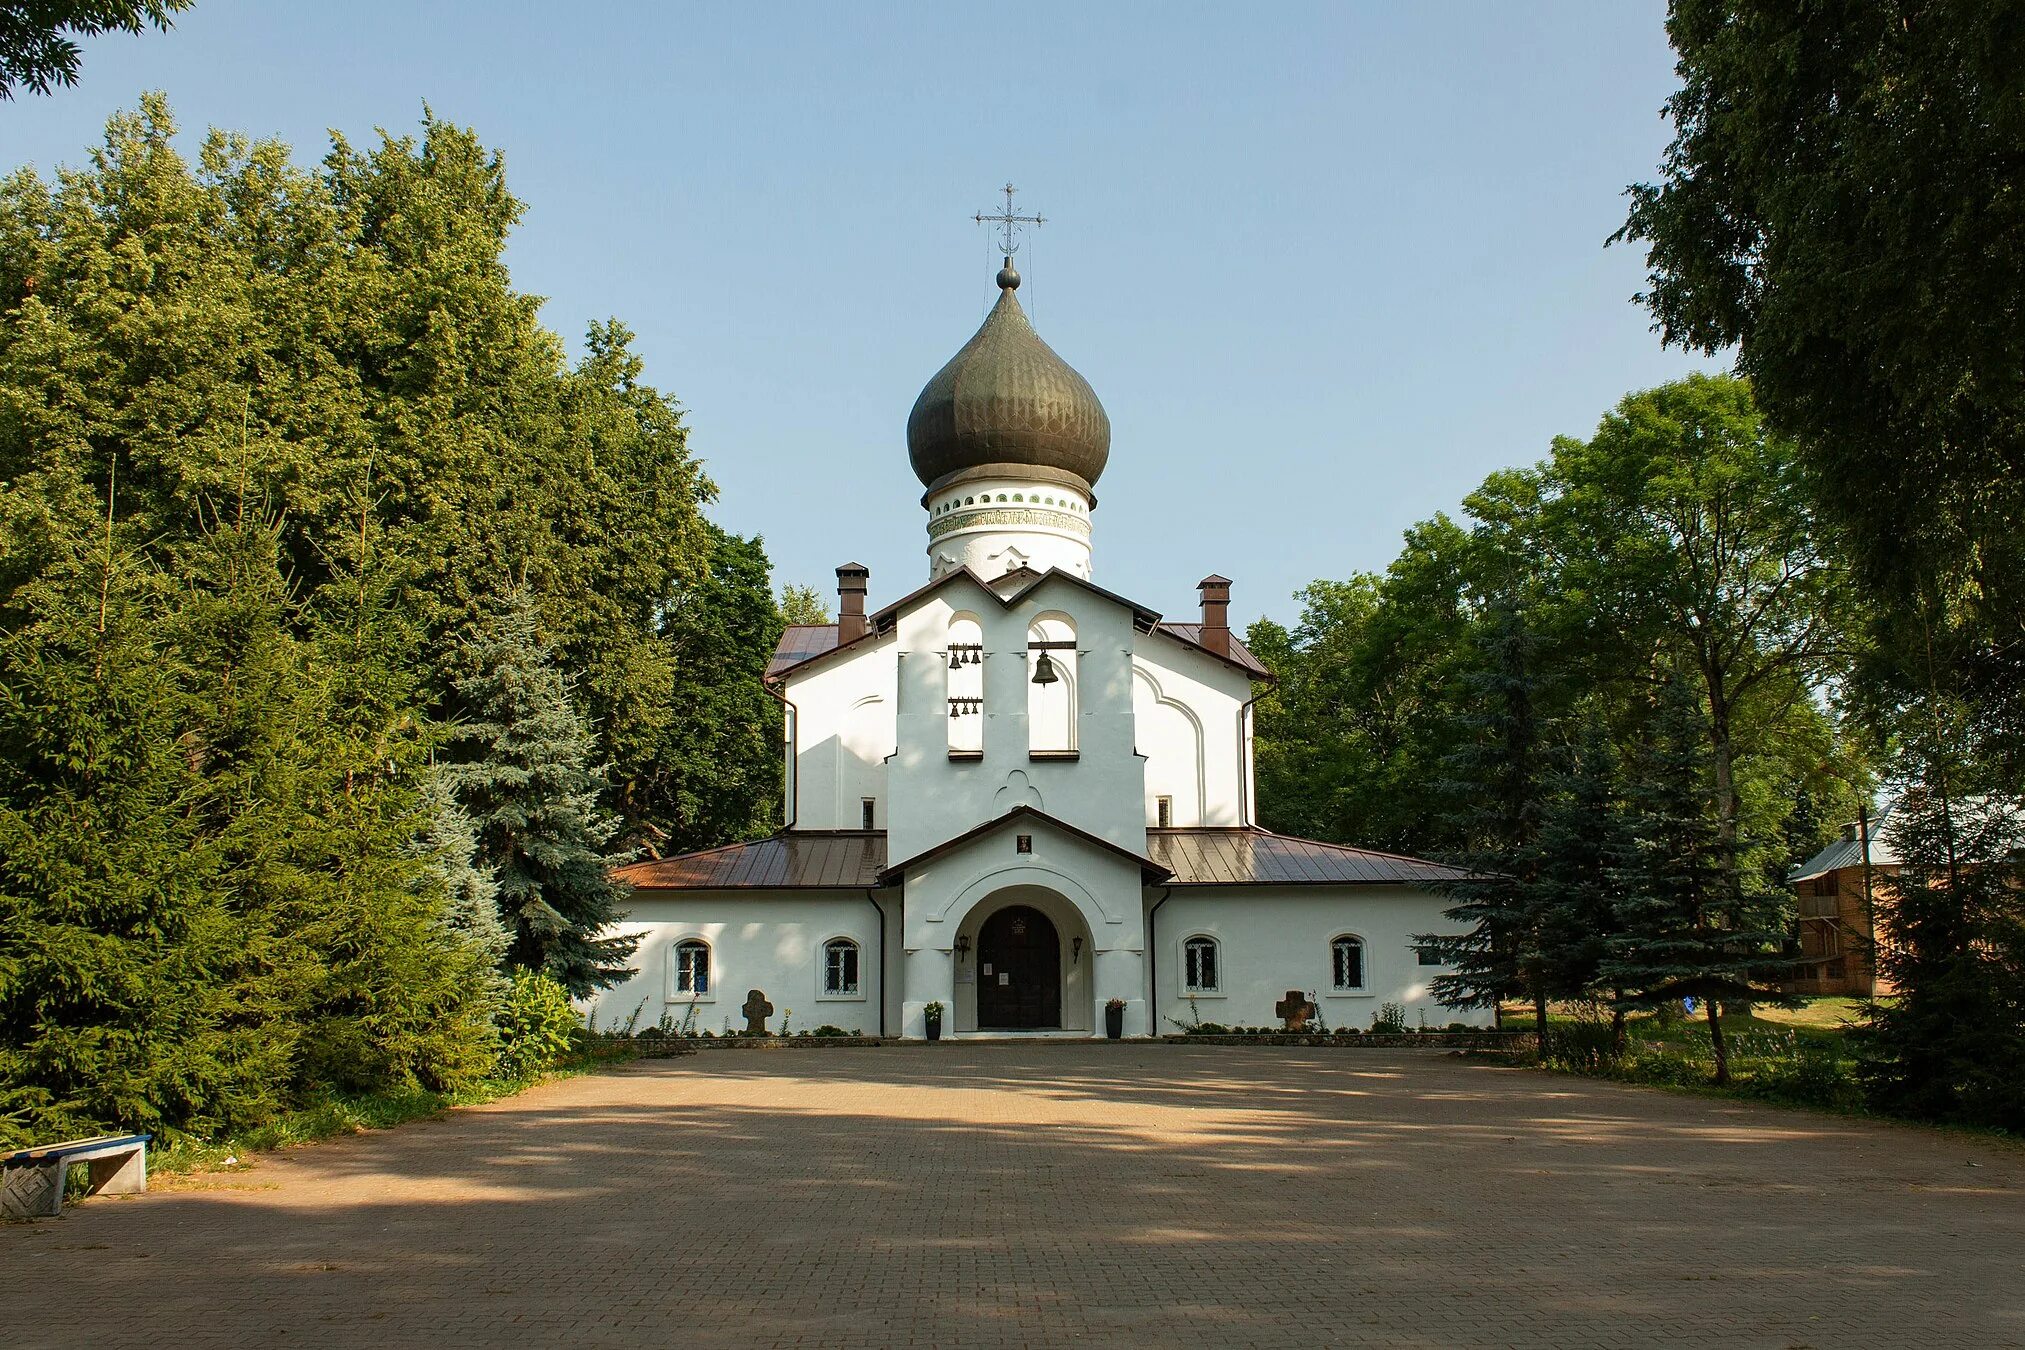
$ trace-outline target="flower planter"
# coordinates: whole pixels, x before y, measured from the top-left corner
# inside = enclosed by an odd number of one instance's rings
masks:
[[[942,1020],[940,1015],[927,1015],[925,1021],[926,1039],[931,1042],[938,1042],[941,1036],[942,1028]]]
[[[1107,1038],[1115,1040],[1122,1038],[1123,1022],[1125,1009],[1121,1007],[1111,1007],[1107,1006],[1105,1010],[1105,1029]]]

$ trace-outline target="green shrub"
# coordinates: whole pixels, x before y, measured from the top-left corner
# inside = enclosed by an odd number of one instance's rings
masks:
[[[1374,1034],[1405,1034],[1407,1026],[1404,1008],[1398,1003],[1386,1002],[1373,1014],[1371,1029]]]
[[[542,974],[521,970],[514,973],[498,1018],[501,1041],[499,1069],[502,1076],[513,1079],[531,1078],[554,1065],[571,1047],[579,1018],[563,985]]]
[[[807,1034],[816,1037],[832,1038],[839,1037],[845,1037],[851,1034],[832,1024],[825,1024],[815,1028]]]

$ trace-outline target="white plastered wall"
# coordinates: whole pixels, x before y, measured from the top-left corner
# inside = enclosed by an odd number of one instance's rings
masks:
[[[1156,801],[1162,794],[1172,798],[1174,826],[1232,826],[1243,824],[1242,803],[1250,798],[1243,788],[1250,770],[1249,726],[1240,741],[1240,716],[1253,688],[1245,674],[1166,635],[1137,634],[1134,662],[1134,701],[1136,748],[1145,761],[1144,820],[1149,827],[1157,822]]]
[[[1184,944],[1190,936],[1205,935],[1217,940],[1221,989],[1198,995],[1193,1009],[1202,1021],[1229,1025],[1278,1026],[1274,1008],[1291,988],[1312,995],[1328,1025],[1368,1030],[1373,1016],[1386,1001],[1403,1006],[1409,1026],[1492,1025],[1491,1012],[1450,1009],[1435,999],[1428,983],[1444,969],[1417,964],[1415,935],[1451,931],[1455,926],[1441,915],[1449,901],[1408,887],[1288,887],[1175,888],[1153,918],[1148,963],[1154,967],[1161,1030],[1169,1035],[1192,1016],[1184,982]],[[1330,943],[1340,933],[1360,937],[1364,943],[1364,989],[1348,993],[1334,990]],[[1148,910],[1159,901],[1160,891],[1148,891]]]
[[[665,1009],[679,1027],[693,1001],[696,1005],[695,1031],[745,1028],[741,1008],[750,990],[760,988],[776,1009],[768,1027],[778,1033],[788,1009],[793,1009],[793,1028],[804,1031],[826,1023],[868,1035],[880,1034],[880,999],[898,992],[880,968],[880,918],[862,892],[659,892],[638,889],[628,902],[626,918],[616,931],[642,938],[630,962],[637,972],[629,981],[603,992],[594,999],[600,1027],[622,1024],[640,1007],[639,1026],[655,1024]],[[836,936],[852,939],[860,948],[860,993],[854,997],[823,993],[823,945]],[[696,937],[710,945],[712,990],[699,1000],[676,989],[673,953],[677,942]],[[881,897],[881,908],[894,910],[885,918],[887,970],[897,967],[898,930],[897,897]],[[898,997],[887,1003],[887,1027],[892,1030]]]
[[[888,813],[887,761],[895,746],[896,644],[890,637],[866,644],[855,652],[819,662],[805,674],[788,678],[782,693],[794,709],[793,777],[797,786],[795,829],[858,829],[862,824],[862,800],[875,800],[875,828],[886,828]]]

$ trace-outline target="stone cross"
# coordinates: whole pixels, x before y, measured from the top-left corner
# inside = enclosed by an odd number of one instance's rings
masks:
[[[1290,1032],[1306,1031],[1309,1019],[1315,1014],[1314,1005],[1307,1001],[1301,990],[1287,990],[1283,999],[1274,1007],[1275,1014],[1284,1020],[1284,1029]]]
[[[744,1005],[740,1010],[747,1020],[746,1034],[759,1035],[767,1035],[766,1019],[775,1011],[774,1005],[768,1001],[760,989],[751,989]]]

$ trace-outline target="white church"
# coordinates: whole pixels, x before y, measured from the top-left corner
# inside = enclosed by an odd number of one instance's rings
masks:
[[[996,304],[978,332],[924,387],[906,423],[911,465],[925,487],[927,583],[869,613],[867,568],[838,567],[838,622],[788,628],[764,677],[785,718],[783,827],[760,841],[630,864],[618,874],[635,888],[624,930],[638,935],[635,978],[601,996],[601,1023],[644,1012],[713,1033],[746,1026],[741,1008],[755,989],[799,1031],[826,1024],[867,1035],[963,1037],[1104,1034],[1107,1008],[1122,1007],[1124,1036],[1171,1034],[1184,1022],[1277,1026],[1276,1005],[1299,990],[1328,1026],[1366,1028],[1383,1003],[1402,1004],[1410,1025],[1489,1021],[1439,1005],[1429,987],[1440,971],[1414,937],[1444,930],[1446,901],[1426,887],[1456,874],[1437,863],[1278,835],[1261,827],[1253,787],[1252,706],[1272,677],[1228,628],[1229,580],[1214,575],[1200,582],[1200,619],[1177,623],[1092,581],[1092,520],[1112,438],[1108,416],[1088,383],[1037,336],[1015,296],[1021,282],[1008,252]]]

